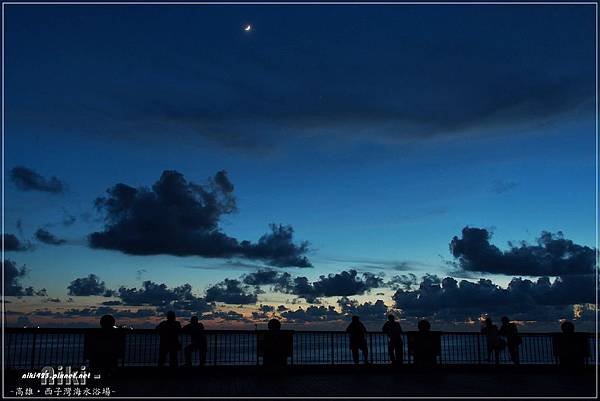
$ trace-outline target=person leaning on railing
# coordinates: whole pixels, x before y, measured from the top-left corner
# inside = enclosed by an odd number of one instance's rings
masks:
[[[281,322],[277,319],[273,318],[268,323],[268,331],[262,334],[262,339],[259,352],[263,354],[263,366],[271,368],[280,367],[285,367],[287,364],[287,358],[292,355],[293,339],[291,331],[281,331]]]
[[[522,341],[521,337],[519,336],[517,327],[515,323],[510,322],[508,317],[505,316],[501,318],[502,325],[499,330],[500,335],[506,338],[506,343],[511,360],[516,366],[520,363],[519,352],[519,346],[521,345]]]
[[[351,322],[345,331],[349,334],[349,344],[351,351],[353,360],[356,365],[360,364],[359,363],[359,350],[362,351],[364,359],[364,363],[368,365],[368,348],[366,338],[367,331],[364,325],[360,321],[358,316],[352,316]]]
[[[181,329],[181,325],[176,319],[175,313],[172,311],[167,312],[167,320],[161,322],[156,328],[160,337],[159,347],[158,365],[163,367],[168,353],[169,356],[169,367],[177,367],[178,363],[178,351],[181,350],[181,344],[179,340],[179,336]]]
[[[184,348],[185,362],[185,366],[191,366],[192,364],[191,360],[192,352],[199,351],[200,357],[200,365],[204,366],[206,362],[207,348],[207,339],[204,333],[204,325],[200,323],[197,316],[192,316],[189,323],[181,329],[182,333],[190,335],[191,343]]]
[[[558,333],[553,336],[553,348],[555,357],[558,359],[560,367],[569,370],[576,370],[584,368],[586,364],[586,360],[590,355],[588,336],[584,333],[576,333],[574,324],[569,321],[564,321],[561,325],[562,333]]]
[[[110,376],[117,367],[119,358],[123,358],[125,353],[125,335],[124,330],[115,326],[116,322],[112,315],[103,315],[100,320],[100,329],[92,329],[87,332],[84,339],[84,358],[89,360],[91,372],[95,372],[100,371],[102,377]]]
[[[431,326],[428,321],[423,319],[418,322],[418,331],[409,333],[408,338],[408,348],[414,359],[414,365],[422,367],[430,367],[437,364],[437,358],[441,353],[441,333],[437,331],[431,331]]]
[[[403,363],[403,350],[402,329],[400,323],[396,321],[394,315],[390,314],[388,317],[388,321],[384,324],[382,328],[382,332],[386,334],[388,338],[388,352],[390,360],[393,365],[398,365]]]

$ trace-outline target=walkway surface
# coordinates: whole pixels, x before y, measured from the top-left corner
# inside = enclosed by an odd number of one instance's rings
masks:
[[[516,367],[510,366],[490,367],[447,367],[426,371],[415,370],[411,367],[395,370],[385,366],[356,368],[350,366],[332,368],[324,367],[310,368],[306,367],[268,372],[256,367],[190,369],[148,368],[123,368],[109,385],[114,392],[112,396],[210,397],[339,397],[429,397],[433,396],[476,397],[593,397],[596,393],[596,376],[593,368],[577,374],[559,372],[555,367]],[[15,388],[15,372],[7,372],[7,391]]]

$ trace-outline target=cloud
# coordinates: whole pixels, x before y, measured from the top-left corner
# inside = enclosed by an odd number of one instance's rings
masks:
[[[373,303],[369,302],[360,303],[355,300],[351,300],[346,297],[342,297],[337,302],[341,309],[343,315],[348,315],[359,316],[364,321],[385,321],[388,313],[388,309],[383,300],[378,300]]]
[[[335,307],[331,306],[326,307],[324,306],[312,306],[312,305],[304,309],[300,307],[296,310],[290,310],[284,311],[281,315],[285,320],[291,323],[299,323],[321,321],[337,320],[341,318],[342,314],[335,310]]]
[[[117,291],[117,295],[120,299],[123,305],[139,306],[144,305],[156,306],[158,311],[163,312],[172,310],[179,316],[188,316],[192,314],[202,315],[202,313],[214,310],[214,304],[201,297],[199,297],[193,294],[191,285],[187,283],[171,289],[165,284],[158,284],[151,281],[143,281],[141,289],[133,288],[127,288],[123,286]]]
[[[97,198],[95,203],[98,210],[105,213],[105,231],[91,233],[88,239],[91,247],[96,248],[117,250],[131,255],[148,255],[165,254],[181,256],[193,255],[214,258],[242,257],[263,260],[274,266],[288,266],[309,267],[310,263],[304,255],[308,250],[308,243],[303,242],[299,245],[293,244],[293,229],[289,226],[271,224],[271,233],[263,235],[257,243],[238,240],[228,236],[220,230],[219,224],[222,216],[236,211],[236,202],[233,192],[233,185],[229,180],[225,171],[218,172],[205,186],[187,181],[182,174],[176,171],[164,171],[158,181],[150,188],[134,188],[124,184],[118,184],[108,190],[108,197]]]
[[[242,277],[243,284],[255,286],[270,285],[274,285],[280,288],[286,286],[290,283],[291,278],[290,274],[286,272],[282,273],[271,269],[259,269],[258,271],[244,275]]]
[[[509,250],[503,251],[490,243],[491,233],[486,229],[466,227],[462,231],[462,238],[454,237],[450,244],[450,250],[453,256],[458,260],[457,266],[466,271],[473,271],[500,274],[506,274],[538,276],[560,276],[574,274],[590,274],[594,272],[595,264],[595,252],[592,248],[576,244],[572,240],[565,239],[562,232],[554,234],[544,231],[538,239],[536,245],[530,245],[523,241],[516,246],[509,242]]]
[[[448,29],[448,23],[424,10],[404,16],[376,17],[379,26],[356,27],[361,38],[344,44],[346,32],[342,26],[327,42],[311,47],[297,41],[291,53],[289,38],[274,39],[264,52],[240,53],[238,62],[244,69],[244,79],[230,78],[235,74],[209,69],[202,85],[210,87],[214,102],[206,105],[193,89],[182,88],[164,88],[177,94],[142,100],[146,113],[161,117],[166,126],[188,127],[190,131],[224,147],[249,151],[282,144],[288,138],[307,136],[322,141],[350,141],[359,139],[369,143],[401,143],[439,138],[460,138],[467,134],[480,136],[495,130],[518,132],[519,128],[537,126],[564,118],[564,114],[579,110],[584,104],[589,115],[593,116],[594,44],[589,38],[594,31],[593,20],[577,12],[567,12],[572,19],[567,27],[550,9],[495,15],[484,12],[458,12],[455,19],[460,21],[460,29]],[[398,52],[381,37],[401,37],[402,51]],[[559,34],[551,32],[567,32],[579,38],[579,44],[566,44]],[[307,63],[300,69],[291,54],[302,54]],[[414,35],[424,20],[430,35]],[[544,29],[532,24],[532,20],[545,21]],[[259,78],[266,72],[271,78],[267,83]],[[275,61],[269,54],[281,54]],[[278,135],[285,126],[285,135]]]
[[[59,238],[45,229],[40,228],[35,232],[35,236],[37,240],[46,244],[53,245],[62,245],[66,243],[67,241]]]
[[[272,232],[261,236],[257,244],[253,244],[248,241],[242,241],[241,246],[241,254],[246,257],[252,259],[259,259],[267,261],[270,265],[281,267],[289,266],[304,267],[310,267],[312,266],[305,254],[309,251],[309,244],[305,241],[297,245],[293,243],[293,228],[289,226],[270,224]]]
[[[94,274],[91,274],[86,277],[74,279],[67,288],[68,290],[68,295],[73,296],[96,296],[100,295],[107,296],[111,296],[113,292],[107,289],[104,281],[100,281],[99,277]]]
[[[257,311],[252,312],[252,319],[255,320],[266,320],[270,319],[273,315],[275,311],[275,307],[273,306],[260,304]]]
[[[343,296],[359,295],[369,291],[374,288],[384,287],[385,285],[382,277],[367,272],[362,274],[362,277],[358,276],[357,270],[350,269],[350,270],[326,276],[321,275],[317,281],[310,283],[306,277],[297,277],[287,283],[279,284],[274,288],[278,291],[296,295],[310,303],[319,303],[319,297]]]
[[[105,301],[101,303],[101,304],[105,306],[115,306],[122,305],[122,302],[120,301]]]
[[[18,267],[14,261],[6,259],[3,261],[4,283],[3,291],[5,296],[46,296],[46,289],[36,290],[31,286],[24,288],[20,282],[27,274],[27,270],[25,266]]]
[[[246,318],[245,316],[240,313],[231,310],[226,312],[222,311],[215,311],[203,316],[203,319],[218,319],[228,321],[233,321],[252,322],[251,320]]]
[[[62,301],[58,298],[45,298],[42,302],[48,303],[47,302],[55,303],[59,303]]]
[[[30,169],[22,166],[18,166],[11,169],[10,174],[10,178],[17,188],[24,191],[39,191],[53,193],[61,193],[65,191],[66,187],[65,183],[56,177],[52,177],[47,179]]]
[[[225,280],[210,287],[206,291],[206,300],[209,302],[222,302],[228,304],[254,304],[257,300],[257,295],[253,293],[247,293],[247,288],[241,286],[242,283],[238,280],[232,279],[225,279]]]
[[[569,317],[564,315],[567,306],[595,302],[595,275],[572,275],[556,278],[553,282],[547,277],[542,277],[534,281],[514,277],[505,289],[487,279],[481,279],[475,282],[464,280],[458,281],[450,276],[443,279],[433,275],[428,275],[423,277],[417,289],[411,290],[398,289],[392,297],[396,308],[401,309],[405,316],[416,317],[429,317],[443,319],[455,319],[476,318],[485,313],[509,315],[514,318],[527,319],[544,319],[550,316],[554,319]]]
[[[395,290],[401,288],[406,290],[410,290],[414,286],[417,284],[417,276],[411,272],[407,274],[397,275],[392,277],[387,283],[391,288]]]
[[[22,242],[14,235],[5,233],[3,234],[4,250],[5,252],[14,251],[25,251],[31,249],[31,244],[26,244]]]
[[[30,327],[34,326],[34,325],[30,319],[26,316],[24,315],[22,315],[18,317],[15,323],[17,327]]]
[[[157,314],[155,309],[141,308],[134,311],[127,309],[117,309],[107,306],[99,306],[101,307],[79,308],[73,308],[60,312],[54,312],[47,310],[37,310],[33,312],[34,315],[41,316],[50,316],[66,318],[89,317],[100,317],[107,314],[111,315],[117,319],[122,318],[144,318],[156,316]]]

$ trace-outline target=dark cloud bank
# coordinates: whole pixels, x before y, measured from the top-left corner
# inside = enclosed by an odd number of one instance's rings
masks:
[[[304,298],[308,303],[320,303],[319,298],[324,297],[360,295],[368,292],[372,289],[386,286],[382,277],[371,273],[363,273],[360,277],[356,270],[352,269],[338,273],[326,276],[322,275],[315,282],[310,282],[308,278],[303,276],[293,277],[288,273],[284,273],[263,269],[243,276],[243,283],[256,286],[265,285],[271,285],[274,291],[295,295],[300,298]]]
[[[595,275],[576,275],[559,278],[552,281],[545,276],[534,281],[520,278],[513,278],[506,289],[501,287],[484,278],[474,283],[463,279],[459,283],[455,278],[447,277],[442,279],[436,276],[428,275],[423,278],[417,289],[412,290],[398,289],[392,297],[396,308],[401,309],[407,315],[417,317],[432,317],[449,320],[458,319],[476,318],[484,313],[499,314],[507,314],[514,318],[537,320],[552,320],[572,316],[572,312],[565,314],[565,306],[595,302]]]
[[[286,266],[311,267],[310,262],[305,255],[309,250],[307,241],[296,245],[293,241],[293,227],[271,224],[271,232],[262,236],[256,243],[231,237],[222,232],[219,225],[222,216],[236,211],[236,202],[233,192],[234,186],[229,180],[225,171],[218,172],[205,186],[187,181],[182,174],[176,171],[164,171],[158,181],[150,188],[142,187],[136,188],[123,184],[118,184],[108,190],[108,196],[96,199],[96,207],[104,214],[106,224],[103,231],[92,233],[89,237],[90,246],[96,248],[111,249],[134,255],[145,255],[166,254],[182,256],[192,255],[215,258],[241,257],[262,260],[273,266]]]
[[[589,247],[576,244],[565,238],[562,232],[555,234],[543,231],[534,246],[523,241],[516,245],[509,243],[508,251],[503,251],[490,243],[491,234],[487,229],[466,227],[462,231],[461,239],[455,236],[450,243],[450,251],[457,260],[458,267],[463,270],[469,271],[513,275],[546,276],[558,276],[578,274],[594,274],[596,251]]]

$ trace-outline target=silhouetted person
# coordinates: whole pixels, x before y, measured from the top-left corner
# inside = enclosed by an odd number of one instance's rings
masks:
[[[361,350],[363,354],[365,364],[368,364],[368,348],[366,339],[366,335],[367,331],[364,325],[360,321],[358,316],[352,316],[352,320],[346,330],[349,335],[349,343],[354,363],[359,365],[359,350]]]
[[[167,314],[167,320],[161,322],[156,328],[160,337],[158,366],[163,366],[165,362],[167,354],[169,355],[169,365],[175,368],[178,364],[178,352],[181,348],[181,344],[179,341],[179,335],[181,330],[181,326],[179,322],[175,320],[176,317],[174,312],[170,311]]]
[[[281,324],[279,320],[273,318],[268,323],[268,331],[264,335],[262,341],[263,366],[271,368],[278,367],[282,367],[286,366],[288,356],[290,356],[292,352],[292,342],[293,340],[291,332],[287,332],[281,331]]]
[[[553,339],[554,352],[559,361],[561,368],[565,368],[571,370],[577,370],[585,367],[586,363],[586,359],[590,354],[589,349],[588,336],[584,333],[576,333],[574,324],[570,321],[566,321],[561,324],[562,333],[556,334]]]
[[[103,378],[109,375],[118,367],[118,359],[124,357],[125,341],[124,332],[115,326],[115,318],[111,315],[103,315],[100,320],[101,329],[94,329],[86,334],[84,346],[84,357],[90,361],[90,368],[94,371],[100,371]]]
[[[191,366],[192,364],[191,360],[193,351],[199,351],[200,357],[200,365],[202,366],[206,364],[207,344],[207,339],[204,333],[204,325],[198,321],[198,316],[191,316],[190,323],[182,328],[182,333],[190,335],[191,343],[184,348],[185,362],[186,366]]]
[[[422,367],[430,367],[437,364],[437,357],[441,351],[440,332],[432,332],[430,323],[426,320],[420,320],[418,323],[418,332],[409,334],[409,350],[413,355],[415,365]]]
[[[499,335],[506,337],[506,343],[511,360],[513,363],[518,365],[520,363],[519,354],[519,347],[522,342],[522,340],[518,333],[517,325],[509,321],[508,317],[505,316],[501,318],[502,324],[499,331]]]
[[[402,329],[400,323],[396,321],[394,315],[390,314],[388,317],[388,321],[383,325],[382,330],[388,337],[388,350],[390,361],[395,365],[403,363],[403,350]]]
[[[500,336],[499,330],[496,325],[494,325],[492,320],[490,317],[486,317],[484,321],[481,329],[481,333],[485,336],[486,340],[487,352],[487,361],[489,362],[491,359],[492,352],[494,353],[495,363],[499,365],[500,357],[500,353],[504,348],[505,344],[503,339]]]

